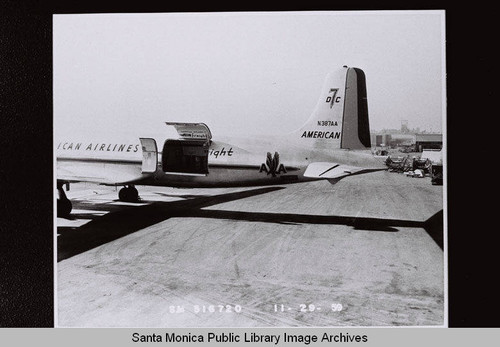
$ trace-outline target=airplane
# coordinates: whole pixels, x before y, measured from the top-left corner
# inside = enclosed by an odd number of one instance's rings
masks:
[[[143,185],[193,188],[200,187],[224,187],[278,185],[326,179],[331,185],[348,176],[388,169],[384,163],[372,155],[371,149],[365,74],[360,68],[345,66],[328,74],[324,82],[319,99],[311,115],[301,128],[290,133],[266,138],[253,138],[213,139],[208,125],[200,123],[165,122],[175,135],[141,136],[117,138],[109,136],[100,139],[80,138],[70,136],[55,143],[56,149],[57,188],[58,195],[57,215],[64,218],[70,215],[73,206],[62,188],[74,182],[90,182],[110,186],[123,186],[118,195],[120,201],[131,202],[140,201],[138,190],[134,187]]]

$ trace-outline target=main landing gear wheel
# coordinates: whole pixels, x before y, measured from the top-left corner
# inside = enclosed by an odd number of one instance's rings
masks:
[[[58,185],[57,190],[58,190],[57,209],[57,216],[60,217],[68,217],[70,214],[72,210],[72,204],[70,200],[67,197],[62,187],[62,185]]]
[[[133,186],[123,187],[119,192],[119,199],[120,201],[129,202],[137,202],[139,199],[139,197],[137,189]]]

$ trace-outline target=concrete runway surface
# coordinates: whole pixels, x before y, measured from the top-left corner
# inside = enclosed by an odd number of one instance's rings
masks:
[[[443,326],[444,322],[444,274],[442,236],[443,186],[432,186],[429,178],[411,178],[397,173],[379,172],[345,178],[333,186],[324,181],[278,186],[217,189],[180,189],[164,187],[137,187],[142,200],[139,204],[118,202],[115,188],[83,183],[73,184],[67,194],[74,204],[71,219],[57,218],[57,327],[288,327],[331,326]]]

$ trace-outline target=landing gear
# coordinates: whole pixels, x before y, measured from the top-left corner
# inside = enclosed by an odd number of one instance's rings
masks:
[[[67,197],[63,189],[63,183],[58,182],[57,185],[58,196],[57,203],[57,216],[60,217],[67,217],[70,215],[72,208],[72,204],[70,200]]]
[[[122,188],[119,192],[119,199],[120,201],[129,202],[137,202],[139,199],[139,195],[137,190],[133,185],[129,185],[129,186]]]

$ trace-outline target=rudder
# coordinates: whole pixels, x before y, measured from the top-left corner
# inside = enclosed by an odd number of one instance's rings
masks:
[[[358,68],[349,68],[347,72],[347,76],[343,122],[341,148],[346,149],[367,149],[371,148],[367,101],[366,84],[366,80],[364,72]]]

